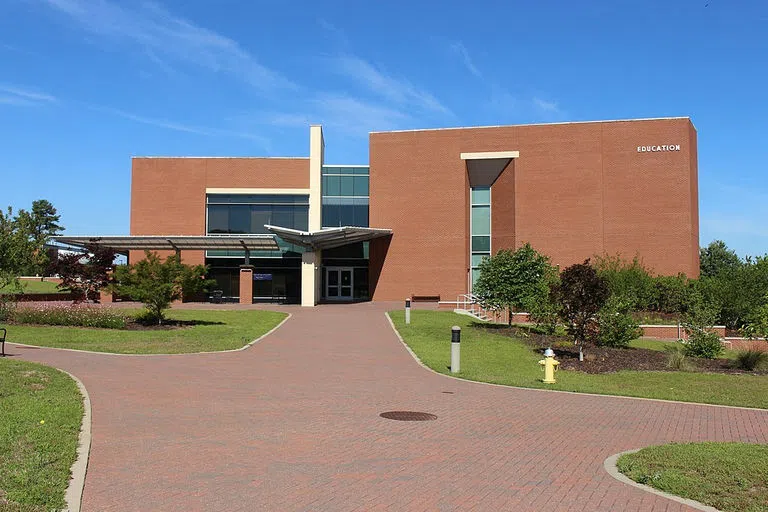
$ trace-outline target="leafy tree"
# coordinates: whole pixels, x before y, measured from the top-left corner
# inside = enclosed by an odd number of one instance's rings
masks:
[[[87,247],[88,254],[82,254],[78,253],[60,256],[58,260],[51,263],[50,268],[52,273],[58,274],[62,281],[58,288],[70,291],[76,295],[77,299],[87,301],[101,289],[107,287],[111,281],[111,274],[114,268],[115,252],[108,248],[94,245]]]
[[[763,299],[762,305],[757,306],[748,319],[748,323],[741,329],[743,335],[751,339],[760,338],[768,339],[768,293]]]
[[[583,344],[595,340],[598,325],[596,316],[610,296],[610,290],[606,282],[590,264],[590,260],[586,259],[582,264],[575,264],[566,268],[561,274],[559,284],[554,291],[556,299],[560,306],[560,316],[566,322],[568,332],[579,347],[580,360],[583,360]]]
[[[473,293],[478,296],[483,307],[496,310],[505,309],[510,310],[509,321],[511,325],[512,311],[529,311],[536,309],[537,305],[545,300],[549,291],[548,283],[555,272],[547,257],[542,255],[533,249],[530,244],[527,243],[514,252],[510,250],[501,250],[495,255],[484,259],[479,266],[480,274],[473,288]]]
[[[164,319],[164,311],[168,309],[174,300],[180,300],[184,295],[202,292],[208,289],[213,282],[205,279],[207,268],[203,265],[190,265],[182,264],[177,256],[173,255],[167,257],[165,261],[161,261],[157,253],[146,251],[146,258],[132,265],[120,266],[115,269],[115,282],[113,289],[119,294],[143,303],[148,313],[146,318],[150,321],[160,324]]]
[[[21,209],[15,215],[12,208],[8,207],[6,213],[0,212],[0,270],[4,270],[17,275],[27,275],[40,274],[44,272],[48,263],[48,257],[45,247],[51,236],[59,234],[63,228],[58,224],[60,217],[51,203],[46,200],[37,200],[33,202],[32,211]]]
[[[649,306],[650,310],[666,313],[679,314],[685,312],[687,297],[690,286],[690,281],[683,273],[676,276],[657,276],[653,278],[653,282],[652,297]]]
[[[742,264],[742,261],[734,251],[728,248],[726,244],[721,240],[715,240],[706,247],[700,249],[700,273],[702,277],[713,277],[732,272],[739,268]]]

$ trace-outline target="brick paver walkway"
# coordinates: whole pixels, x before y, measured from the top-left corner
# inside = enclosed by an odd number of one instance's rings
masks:
[[[128,511],[381,510],[655,510],[689,510],[679,504],[617,482],[603,471],[603,460],[612,453],[656,443],[693,440],[734,440],[768,443],[768,412],[495,387],[440,377],[420,367],[400,344],[383,314],[388,305],[370,303],[289,310],[294,316],[277,331],[247,351],[221,354],[142,357],[111,356],[9,346],[11,354],[66,369],[79,377],[89,390],[93,406],[93,442],[84,495],[85,512]],[[426,411],[438,415],[436,422],[399,422],[379,418],[379,413],[392,410]]]

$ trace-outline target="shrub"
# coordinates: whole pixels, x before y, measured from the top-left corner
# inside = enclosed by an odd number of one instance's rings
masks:
[[[642,332],[638,324],[630,314],[631,307],[629,302],[620,297],[613,296],[607,301],[605,305],[598,314],[599,333],[597,339],[597,344],[601,346],[614,347],[627,347],[631,341],[641,336]]]
[[[473,293],[478,296],[483,307],[494,310],[506,309],[510,311],[524,311],[529,312],[537,308],[539,303],[545,301],[549,291],[549,283],[556,270],[550,265],[548,257],[541,255],[527,243],[514,252],[510,250],[501,250],[491,257],[484,258],[479,266],[480,274],[473,288]],[[509,318],[510,326],[512,314]]]
[[[119,294],[143,303],[148,312],[144,317],[145,321],[152,320],[155,324],[160,324],[164,318],[164,311],[169,308],[173,300],[180,300],[183,296],[203,291],[210,287],[213,282],[205,279],[206,267],[202,265],[187,265],[180,262],[178,256],[168,256],[165,261],[161,261],[157,253],[146,251],[145,258],[132,265],[120,266],[115,269],[115,283],[110,287]]]
[[[763,304],[756,308],[750,316],[747,324],[741,330],[743,335],[751,339],[760,338],[768,338],[768,295],[765,296]]]
[[[654,289],[654,280],[650,272],[636,256],[631,262],[622,259],[619,255],[613,256],[596,256],[594,266],[599,276],[605,280],[612,295],[619,297],[626,302],[630,303],[632,309],[641,310],[648,310],[652,301]]]
[[[680,371],[688,371],[692,368],[687,358],[684,347],[678,346],[665,349],[667,353],[667,367]]]
[[[687,278],[683,273],[676,276],[657,276],[653,278],[652,284],[653,284],[650,303],[648,305],[649,310],[665,313],[676,314],[684,312],[686,308],[686,304],[689,287],[689,282]]]
[[[752,371],[764,365],[768,360],[768,352],[756,349],[750,349],[746,350],[741,350],[737,352],[736,359],[736,366],[741,369],[747,371]]]
[[[19,307],[13,313],[11,317],[14,323],[66,326],[89,327],[117,329],[123,329],[126,325],[126,318],[119,313],[111,309],[90,305],[81,304],[77,305],[50,305],[31,307]]]
[[[708,359],[713,359],[718,357],[723,351],[722,343],[718,334],[696,326],[686,326],[686,331],[688,334],[688,340],[684,343],[686,355]]]

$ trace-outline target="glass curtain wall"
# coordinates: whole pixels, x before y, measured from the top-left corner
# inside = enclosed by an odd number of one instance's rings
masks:
[[[207,215],[206,233],[214,235],[267,234],[266,224],[306,231],[308,227],[309,196],[300,194],[209,194],[206,199]],[[251,251],[250,262],[254,267],[253,299],[257,301],[296,302],[300,301],[300,265],[302,248],[276,238],[280,251]],[[216,281],[225,298],[233,300],[239,297],[239,267],[244,263],[245,251],[211,250],[206,252],[206,262],[210,267],[209,275]]]
[[[471,226],[471,247],[470,251],[471,267],[471,276],[473,286],[479,275],[479,265],[483,258],[491,255],[491,192],[490,187],[475,187],[470,189],[471,207],[470,228]]]
[[[322,166],[322,228],[329,228],[346,226],[369,227],[369,166]],[[369,242],[361,242],[327,250],[322,251],[323,270],[322,275],[322,297],[326,299],[327,281],[327,268],[347,268],[352,270],[353,276],[352,300],[367,300],[369,296],[369,279],[368,275],[369,259]]]

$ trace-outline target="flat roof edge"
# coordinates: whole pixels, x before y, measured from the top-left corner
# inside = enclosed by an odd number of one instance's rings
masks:
[[[309,160],[310,157],[273,156],[250,156],[246,157],[240,156],[152,156],[132,155],[131,159],[238,159],[247,160],[251,159],[256,160],[272,159],[293,160]]]
[[[482,129],[536,126],[564,125],[575,124],[588,124],[611,123],[621,122],[644,121],[679,120],[687,120],[693,124],[690,116],[671,116],[669,117],[641,118],[618,119],[606,120],[572,121],[541,123],[510,124],[508,125],[491,125],[469,126],[453,127],[433,128],[413,129],[378,131],[372,131],[368,134],[401,133],[411,132],[434,131],[463,130],[470,129]]]

